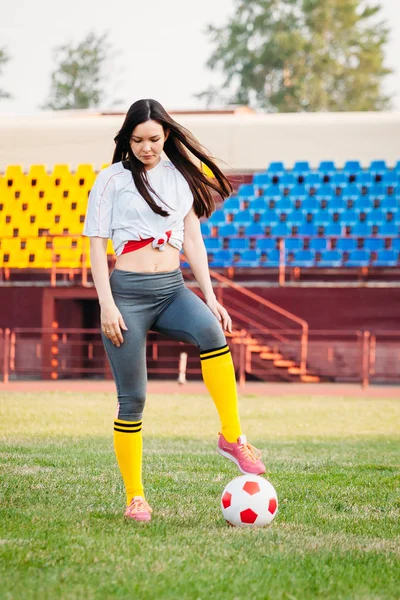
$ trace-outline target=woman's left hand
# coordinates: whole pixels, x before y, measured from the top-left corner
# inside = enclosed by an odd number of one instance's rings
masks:
[[[224,330],[232,334],[232,321],[227,311],[215,298],[206,301],[208,307],[218,319],[221,323]]]

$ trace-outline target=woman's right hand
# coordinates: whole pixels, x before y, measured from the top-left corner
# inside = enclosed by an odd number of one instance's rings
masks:
[[[112,343],[118,347],[124,342],[121,329],[128,330],[121,314],[115,303],[110,303],[101,306],[101,328],[104,334]]]

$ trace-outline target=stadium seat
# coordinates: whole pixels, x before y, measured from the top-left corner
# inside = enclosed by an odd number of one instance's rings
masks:
[[[357,247],[357,240],[354,238],[350,238],[342,237],[344,238],[339,238],[336,243],[336,246],[338,250],[345,251],[351,251],[356,249]]]
[[[26,178],[23,169],[23,165],[8,165],[5,170],[4,179],[8,187],[12,187],[25,181]]]
[[[354,225],[351,226],[351,235],[353,235],[359,237],[366,237],[372,234],[372,226],[369,224],[364,222],[362,223],[359,222]]]
[[[319,164],[317,171],[323,176],[326,176],[331,177],[337,170],[337,169],[333,161],[321,161]]]
[[[319,267],[330,268],[334,268],[342,266],[342,253],[337,250],[327,250],[321,252],[321,259],[315,265]]]
[[[257,250],[246,250],[243,252],[241,252],[240,259],[239,261],[235,261],[235,266],[248,267],[255,267],[259,266],[260,256],[260,252]]]
[[[356,180],[356,186],[359,188],[365,187],[369,187],[374,183],[374,179],[371,173],[369,172],[362,172],[364,171],[357,173]]]
[[[274,210],[279,214],[283,212],[286,213],[292,210],[293,206],[291,201],[289,197],[282,197],[277,201],[276,206]]]
[[[359,198],[360,194],[360,192],[358,188],[355,184],[350,184],[343,188],[341,196],[345,202],[348,200],[355,200]]]
[[[260,266],[268,268],[275,268],[279,267],[280,263],[280,254],[279,250],[267,250],[266,253],[266,259],[267,260],[263,261],[260,260]]]
[[[383,236],[390,237],[397,237],[399,234],[399,227],[393,223],[385,222],[379,226],[379,234]]]
[[[238,225],[240,224],[245,225],[250,225],[253,221],[253,216],[252,212],[249,211],[251,210],[242,210],[235,213],[234,214],[234,223]],[[225,212],[224,210],[225,214],[227,214],[226,210]]]
[[[385,222],[385,212],[379,209],[371,209],[367,214],[367,222],[370,224],[375,224],[379,225],[384,222]]]
[[[225,214],[223,210],[221,209],[217,209],[211,216],[209,219],[209,223],[212,225],[217,225],[224,224],[225,222]]]
[[[311,250],[318,251],[324,251],[327,249],[327,245],[328,241],[325,237],[321,238],[311,238],[309,243],[309,247]]]
[[[330,225],[326,226],[324,233],[326,237],[337,237],[342,235],[343,231],[342,225],[338,223],[331,223]]]
[[[347,185],[348,183],[348,177],[342,172],[338,172],[334,174],[333,174],[331,178],[330,183],[335,187],[343,187]]]
[[[310,166],[308,161],[296,161],[291,172],[297,175],[301,175],[304,176],[308,174],[311,170]]]
[[[239,198],[235,197],[230,197],[223,203],[224,210],[235,211],[239,211],[241,207],[241,204]]]
[[[293,238],[287,238],[285,241],[285,248],[287,251],[291,251],[303,249],[303,239],[299,238],[291,237]]]
[[[369,166],[368,171],[374,176],[379,175],[383,175],[388,169],[387,165],[385,160],[372,160]]]
[[[294,266],[302,267],[306,267],[306,268],[314,266],[315,262],[315,255],[314,251],[310,250],[298,250],[294,252],[294,259],[290,264]]]
[[[391,187],[399,185],[399,181],[396,173],[392,171],[388,171],[383,174],[382,179],[382,186],[387,187],[391,186]]]
[[[272,199],[279,200],[281,197],[281,192],[278,185],[271,185],[264,189],[264,191],[263,196],[268,199]]]
[[[272,176],[281,176],[286,170],[283,162],[277,161],[275,162],[271,162],[268,167],[266,171],[266,172]]]
[[[336,196],[331,198],[328,202],[328,209],[331,213],[336,212],[343,212],[346,208],[346,206],[341,196]]]
[[[319,202],[315,196],[311,196],[313,197],[306,197],[301,203],[301,209],[304,211],[309,212],[316,211],[318,210],[320,205]]]
[[[359,219],[358,214],[356,211],[352,210],[346,210],[340,213],[340,220],[342,224],[349,225],[354,225],[358,223],[359,223]]]
[[[255,192],[255,188],[253,184],[241,184],[238,189],[237,194],[239,198],[249,197],[253,197],[256,195]]]
[[[384,186],[381,184],[375,184],[371,186],[369,190],[369,194],[371,199],[384,199],[386,196],[386,192]]]
[[[243,238],[230,238],[229,241],[229,249],[231,250],[235,250],[244,251],[248,249],[249,249],[249,243],[250,243],[249,239],[247,237]]]
[[[292,188],[291,193],[291,197],[295,199],[304,200],[309,196],[308,191],[304,185],[298,184]]]
[[[290,236],[291,232],[290,227],[285,223],[279,223],[275,225],[274,225],[272,229],[272,234],[273,236],[282,237],[286,237]]]
[[[364,238],[364,248],[370,252],[375,251],[379,251],[384,249],[384,239],[382,238]]]
[[[297,184],[297,179],[293,173],[289,173],[285,172],[287,173],[282,174],[280,178],[279,179],[279,184],[280,188],[284,189],[285,188],[290,188]]]
[[[329,200],[335,196],[334,189],[330,184],[321,184],[317,189],[315,196],[316,196],[318,200],[323,200],[321,199]]]
[[[232,223],[225,223],[219,226],[218,227],[218,232],[219,236],[223,237],[236,236],[238,232],[237,225],[236,225]]]
[[[216,238],[205,238],[204,241],[205,247],[208,253],[209,252],[213,252],[221,249],[222,247],[222,242],[220,237]]]
[[[345,266],[354,267],[361,267],[368,266],[370,262],[370,254],[367,250],[359,249],[354,250],[350,251],[348,260],[345,262]]]
[[[262,187],[266,187],[271,184],[271,178],[269,174],[267,173],[255,173],[253,177],[253,185],[255,188]]]
[[[250,203],[249,208],[253,211],[257,212],[255,211],[263,210],[267,209],[267,205],[266,201],[264,197],[258,197],[256,198],[251,200]]]
[[[305,212],[302,211],[304,210],[292,210],[287,216],[287,224],[291,226],[296,225],[298,226],[303,224],[305,221]]]
[[[400,252],[400,237],[396,237],[398,238],[393,239],[391,245],[393,250]]]
[[[356,200],[355,198],[353,209],[358,211],[361,212],[366,212],[371,209],[372,206],[370,198],[367,196],[359,196]]]
[[[316,226],[312,223],[304,223],[299,226],[299,230],[298,233],[300,236],[311,237],[317,235],[317,230]]]
[[[210,235],[211,231],[210,225],[207,222],[203,221],[200,224],[200,226],[201,232],[203,236],[207,236]]]
[[[279,222],[279,218],[276,212],[272,210],[267,210],[262,213],[261,214],[260,223],[265,226],[266,225],[275,225]]]
[[[253,223],[246,227],[245,232],[246,236],[260,236],[264,234],[264,227],[258,223]]]
[[[315,226],[321,225],[326,226],[330,225],[332,221],[332,217],[329,211],[321,210],[317,212],[316,212],[313,217],[313,222]]]
[[[257,248],[261,251],[265,250],[266,251],[275,250],[277,242],[275,238],[261,238],[257,240]]]
[[[394,267],[399,265],[399,255],[397,251],[387,249],[383,249],[378,252],[376,259],[372,261],[373,266],[384,267]]]
[[[213,267],[214,266],[225,267],[232,265],[232,257],[233,259],[231,252],[228,250],[220,250],[215,252],[214,257],[211,263]]]
[[[361,171],[362,171],[362,168],[359,161],[357,160],[347,160],[344,165],[343,169],[343,173],[349,176],[356,175]]]

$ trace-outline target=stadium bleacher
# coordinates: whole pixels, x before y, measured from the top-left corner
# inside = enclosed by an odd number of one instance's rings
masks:
[[[255,173],[252,182],[240,185],[236,193],[215,211],[209,220],[200,223],[211,267],[276,268],[280,265],[283,239],[283,258],[286,265],[300,268],[373,267],[400,267],[400,161],[390,168],[384,160],[374,160],[364,169],[357,160],[348,160],[341,169],[331,161],[322,161],[314,170],[307,161],[297,161],[290,170],[281,162],[271,162],[264,172]],[[20,165],[9,165],[0,179],[0,260],[3,268],[49,268],[55,260],[59,268],[80,268],[84,241],[80,236],[85,216],[88,195],[96,175],[92,164],[82,164],[73,172],[67,164],[58,164],[49,173],[45,165],[32,165],[26,173]],[[107,251],[112,256],[113,250],[110,242]],[[85,264],[89,267],[89,256],[86,252]]]

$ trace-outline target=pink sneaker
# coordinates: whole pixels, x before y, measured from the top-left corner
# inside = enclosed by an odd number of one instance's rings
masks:
[[[140,496],[135,496],[127,508],[124,514],[126,518],[138,521],[148,522],[151,520],[151,516],[152,510],[144,498]]]
[[[240,471],[245,474],[251,474],[260,475],[266,472],[265,466],[260,459],[261,459],[261,452],[249,443],[248,443],[245,435],[241,435],[236,442],[231,443],[227,442],[223,435],[220,432],[218,442],[217,451],[223,456],[236,463]]]

